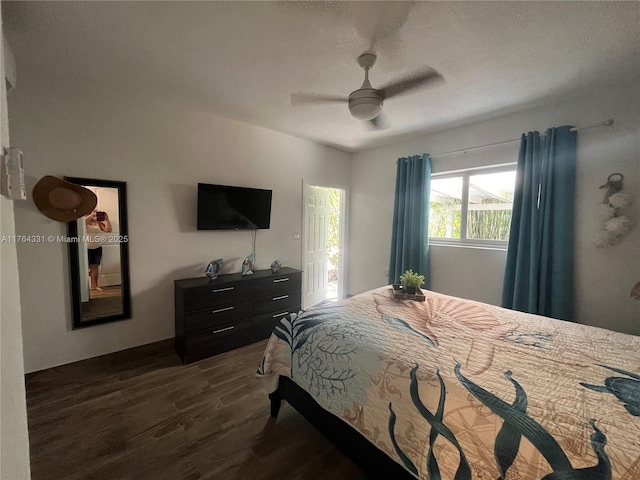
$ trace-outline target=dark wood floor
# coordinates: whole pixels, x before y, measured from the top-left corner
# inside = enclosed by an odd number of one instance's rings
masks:
[[[265,346],[265,341],[186,366],[182,365],[173,350],[172,342],[166,341],[26,375],[32,476],[32,480],[91,479],[110,480],[283,479],[366,479],[364,473],[330,443],[289,406],[284,403],[277,421],[269,420],[269,402],[255,372]]]

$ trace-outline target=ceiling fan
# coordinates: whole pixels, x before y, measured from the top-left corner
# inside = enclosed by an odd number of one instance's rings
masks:
[[[384,128],[386,123],[383,119],[382,111],[384,101],[393,97],[401,95],[422,87],[432,86],[443,81],[443,77],[435,70],[429,67],[386,85],[378,89],[372,87],[369,81],[369,71],[374,65],[377,58],[375,54],[365,53],[358,58],[358,62],[365,72],[365,78],[361,87],[354,91],[347,97],[341,96],[295,93],[291,94],[291,102],[293,106],[324,103],[342,103],[347,102],[351,115],[357,119],[366,121],[375,128]]]

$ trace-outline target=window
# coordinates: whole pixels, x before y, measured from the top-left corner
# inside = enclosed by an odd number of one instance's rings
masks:
[[[432,179],[430,189],[429,230],[429,234],[430,238],[460,239],[462,193],[463,187],[463,176],[449,177],[451,178]]]
[[[496,245],[506,246],[509,235],[515,183],[515,166],[507,168],[472,170],[432,176],[430,192],[429,231],[430,243],[441,244]]]

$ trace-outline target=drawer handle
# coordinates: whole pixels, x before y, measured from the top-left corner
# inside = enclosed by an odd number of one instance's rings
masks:
[[[287,278],[276,279],[272,281],[272,283],[276,283],[289,281],[289,280],[288,276]]]
[[[212,293],[217,293],[221,292],[234,290],[235,287],[228,287],[224,288],[221,288],[212,290]]]
[[[289,314],[289,312],[285,312],[277,314],[276,314],[272,316],[272,318],[276,318],[284,316]]]
[[[228,327],[216,330],[213,331],[212,334],[216,334],[227,331],[231,330],[235,328],[235,326],[230,326]]]
[[[288,298],[290,296],[288,295],[282,295],[284,296],[273,297],[272,300],[274,301]]]
[[[232,306],[224,308],[214,310],[210,313],[214,314],[226,311],[232,310],[235,308]]]

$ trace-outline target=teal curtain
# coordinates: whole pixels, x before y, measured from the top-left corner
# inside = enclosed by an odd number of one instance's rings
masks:
[[[397,159],[397,170],[389,272],[389,283],[398,283],[400,275],[410,269],[425,276],[425,288],[429,288],[429,259],[428,226],[431,168],[431,160],[428,154],[410,156]]]
[[[521,311],[566,320],[573,320],[574,264],[573,252],[574,244],[574,201],[577,134],[571,131],[569,126],[548,129],[543,140],[537,131],[522,135],[516,173],[516,184],[503,290],[502,306]]]

